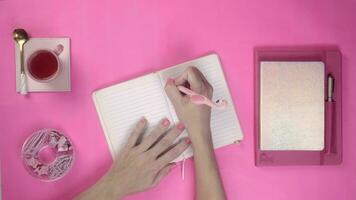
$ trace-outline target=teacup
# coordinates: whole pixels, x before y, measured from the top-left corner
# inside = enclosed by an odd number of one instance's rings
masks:
[[[31,54],[28,60],[27,61],[27,70],[29,75],[35,80],[41,82],[48,82],[56,78],[57,77],[61,70],[61,63],[59,57],[59,56],[63,51],[64,47],[62,46],[64,45],[58,44],[55,49],[51,50],[52,49],[42,49],[38,50]]]

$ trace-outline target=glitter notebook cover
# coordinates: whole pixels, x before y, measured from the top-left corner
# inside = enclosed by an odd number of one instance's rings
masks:
[[[337,48],[329,47],[316,48],[316,47],[266,47],[255,49],[255,162],[256,166],[290,165],[325,165],[340,164],[342,160],[342,144],[341,103],[341,53]],[[327,96],[327,77],[330,73],[335,78],[334,93],[334,107],[333,112],[329,112],[329,109],[324,109]],[[326,136],[331,131],[324,131],[332,127],[332,133],[330,138]],[[332,120],[330,120],[330,115],[332,115]]]
[[[264,61],[260,61],[260,146],[261,150],[324,150],[324,63],[319,61]]]

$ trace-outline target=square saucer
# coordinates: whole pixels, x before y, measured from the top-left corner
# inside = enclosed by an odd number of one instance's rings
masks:
[[[26,72],[27,82],[27,86],[28,92],[62,92],[71,91],[70,66],[70,38],[31,38],[24,44],[24,65]],[[53,50],[60,44],[63,45],[64,48],[61,54],[58,56],[61,64],[61,68],[59,73],[56,78],[48,82],[38,82],[28,75],[27,65],[27,61],[30,56],[35,52],[42,49]],[[15,48],[16,70],[16,91],[19,92],[20,90],[20,54],[18,45],[15,42]]]

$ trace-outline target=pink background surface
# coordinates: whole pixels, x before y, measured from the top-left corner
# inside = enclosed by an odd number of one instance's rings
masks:
[[[355,121],[356,105],[356,35],[356,0],[276,0],[270,1],[248,0],[221,1],[216,0],[194,1],[189,0],[169,1],[160,0],[144,1],[91,1],[69,0],[56,1],[36,0],[0,0],[0,125],[1,135],[0,146],[3,195],[5,200],[33,199],[69,199],[96,181],[108,168],[112,161],[91,98],[91,92],[98,88],[122,81],[212,52],[217,52],[221,57],[245,136],[245,140],[239,146],[231,145],[216,151],[226,191],[229,199],[252,200],[260,199],[291,200],[339,199],[348,200],[356,199],[356,125]],[[343,54],[343,127],[344,160],[341,166],[272,167],[264,168],[254,167],[253,144],[253,47],[267,45],[338,45]],[[71,38],[72,74],[72,93],[31,94],[26,98],[15,93],[15,79],[14,48],[11,33],[15,27],[23,27],[34,37],[48,37],[67,36]],[[20,152],[23,141],[32,131],[45,127],[51,127],[64,130],[75,143],[77,157],[74,167],[67,176],[57,182],[45,183],[32,178],[25,170],[21,163]],[[186,181],[181,181],[179,168],[175,169],[159,186],[147,192],[126,198],[131,200],[150,199],[194,199],[194,173],[191,159],[187,163]]]

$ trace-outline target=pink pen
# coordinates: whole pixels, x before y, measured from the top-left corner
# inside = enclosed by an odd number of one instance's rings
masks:
[[[212,101],[208,98],[202,95],[198,94],[191,90],[187,88],[182,86],[178,86],[178,90],[185,94],[189,96],[191,100],[194,104],[200,105],[204,104],[213,108],[223,109],[227,107],[227,101],[225,100],[218,100],[215,102]]]

